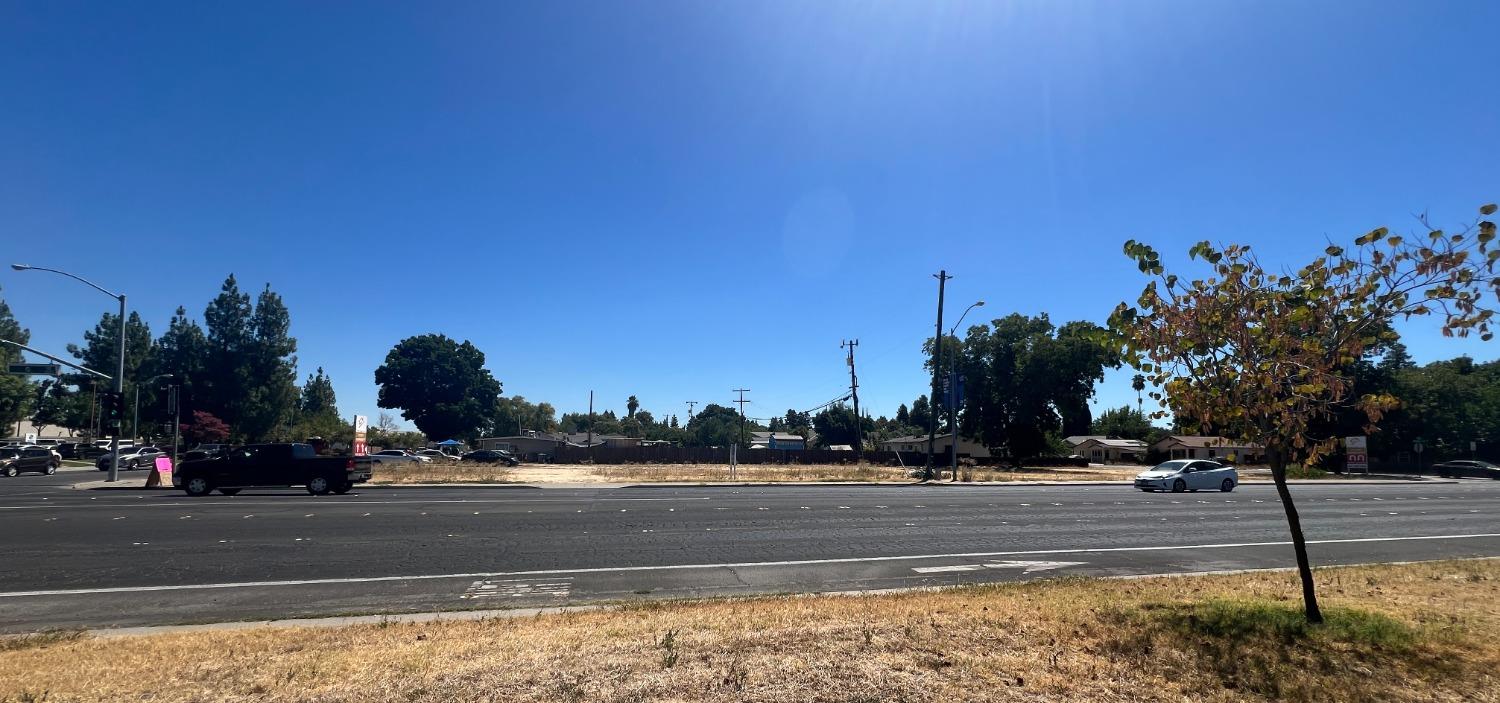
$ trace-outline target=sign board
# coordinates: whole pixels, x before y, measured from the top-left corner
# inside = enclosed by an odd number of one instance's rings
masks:
[[[30,432],[25,435],[24,440],[25,444],[31,445],[37,443],[38,435],[34,432]]]
[[[1346,470],[1350,472],[1361,471],[1368,473],[1369,469],[1367,437],[1363,436],[1345,437],[1346,461]]]
[[[354,438],[353,443],[354,455],[359,456],[363,456],[368,454],[367,442],[368,416],[356,415],[354,419]]]
[[[32,375],[57,376],[60,374],[60,365],[52,364],[13,363],[9,365],[9,373],[21,375]]]
[[[154,470],[147,476],[146,487],[154,487],[159,486],[170,487],[174,484],[172,476],[173,470],[172,459],[166,456],[158,456],[154,461]]]

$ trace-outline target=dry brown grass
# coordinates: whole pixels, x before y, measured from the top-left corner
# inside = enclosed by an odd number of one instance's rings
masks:
[[[914,480],[902,467],[841,465],[739,465],[732,479],[727,465],[671,464],[644,465],[595,465],[587,467],[592,475],[610,481],[667,482],[711,482],[732,480],[751,482],[909,482]],[[1017,471],[984,467],[960,467],[960,480],[975,481],[1073,481],[1122,480],[1127,477],[1119,471],[1074,469],[1024,469]],[[945,467],[942,472],[945,477],[949,475]]]
[[[0,657],[0,701],[315,701],[322,702],[635,701],[1335,701],[1500,701],[1500,564],[1493,560],[1320,570],[1330,624],[1313,630],[1300,625],[1295,575],[1286,573],[1124,581],[1061,581],[879,596],[783,597],[633,607],[518,619],[351,627],[182,633],[125,639],[56,641],[15,648]]]
[[[378,464],[373,468],[371,484],[470,483],[512,483],[512,469],[498,464],[463,463],[451,462],[450,463],[408,464]]]

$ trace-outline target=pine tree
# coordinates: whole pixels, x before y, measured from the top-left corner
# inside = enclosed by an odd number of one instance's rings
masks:
[[[246,395],[249,402],[240,420],[242,434],[251,439],[290,438],[285,436],[293,422],[298,400],[296,381],[296,339],[290,336],[290,315],[281,298],[267,285],[258,297],[250,322],[251,336],[246,361],[250,383]]]
[[[0,427],[9,427],[13,430],[16,423],[27,416],[35,396],[34,385],[26,377],[0,373]],[[0,339],[26,344],[31,340],[29,330],[20,326],[13,316],[8,304],[0,297]],[[22,361],[20,350],[7,345],[0,345],[0,363],[7,364]]]
[[[239,425],[249,403],[248,392],[249,380],[247,362],[253,339],[251,324],[252,308],[249,296],[240,291],[235,277],[231,274],[224,283],[219,294],[205,310],[204,317],[207,336],[206,375],[200,409],[211,414],[228,426],[232,439],[243,440],[247,435]]]

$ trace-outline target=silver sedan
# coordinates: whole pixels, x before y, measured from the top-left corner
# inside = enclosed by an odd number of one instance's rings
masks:
[[[1171,460],[1136,475],[1134,486],[1143,491],[1165,491],[1178,492],[1216,489],[1225,492],[1231,491],[1240,483],[1237,471],[1232,467],[1208,460]]]

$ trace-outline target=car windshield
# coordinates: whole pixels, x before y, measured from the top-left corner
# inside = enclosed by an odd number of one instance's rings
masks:
[[[1193,462],[1186,460],[1174,460],[1165,462],[1153,467],[1152,471],[1167,472],[1178,472],[1182,470]]]

